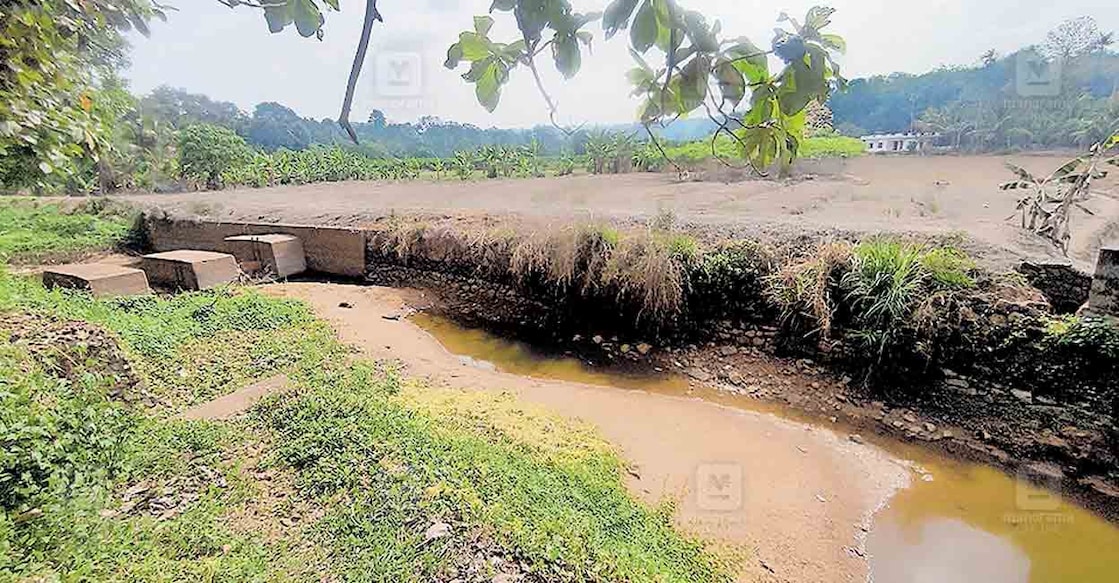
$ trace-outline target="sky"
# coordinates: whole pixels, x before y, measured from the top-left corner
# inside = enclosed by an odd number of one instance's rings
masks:
[[[131,64],[126,74],[134,92],[142,94],[164,84],[234,103],[247,112],[258,102],[275,101],[291,107],[302,116],[317,118],[337,118],[361,25],[364,1],[341,0],[341,12],[327,11],[324,40],[300,38],[292,26],[278,34],[269,34],[261,11],[245,7],[231,9],[213,0],[167,0],[179,10],[168,13],[168,23],[154,22],[149,39],[133,34]],[[833,0],[826,3],[837,9],[829,31],[846,37],[849,51],[840,60],[847,78],[897,72],[921,73],[942,65],[972,65],[990,48],[1004,54],[1044,40],[1046,33],[1064,20],[1090,14],[1104,31],[1119,31],[1119,2],[1102,0]],[[487,127],[525,127],[548,123],[548,112],[527,68],[514,69],[498,109],[491,115],[476,102],[472,86],[460,78],[466,66],[455,72],[442,67],[447,49],[461,31],[472,28],[472,16],[486,13],[492,0],[381,0],[379,7],[386,23],[375,24],[369,55],[356,95],[352,118],[363,122],[374,108],[382,110],[392,122],[412,121],[426,115]],[[624,74],[632,65],[625,32],[606,42],[598,23],[589,26],[594,35],[592,54],[584,57],[580,74],[566,81],[549,64],[541,69],[545,86],[558,102],[561,124],[633,122],[637,108]],[[719,20],[727,37],[747,36],[760,46],[768,46],[781,10],[799,19],[816,1],[680,0],[680,6],[705,13],[709,21]],[[510,42],[518,37],[510,13],[498,13],[491,39]],[[571,0],[577,11],[601,10],[609,0]]]

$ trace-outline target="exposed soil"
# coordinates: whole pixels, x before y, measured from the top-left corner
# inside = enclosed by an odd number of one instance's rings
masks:
[[[525,401],[594,423],[634,465],[628,482],[636,494],[653,503],[667,496],[679,499],[679,522],[706,535],[736,545],[744,545],[753,555],[742,578],[753,581],[865,581],[868,572],[863,545],[872,514],[897,490],[909,482],[910,469],[881,450],[828,430],[814,428],[764,413],[744,411],[693,398],[518,376],[453,355],[420,328],[403,317],[410,304],[424,301],[416,295],[387,288],[307,283],[292,283],[265,287],[269,293],[303,299],[338,330],[343,340],[358,345],[372,358],[401,360],[410,376],[428,376],[431,382],[465,388],[512,392]],[[793,377],[795,382],[813,383],[809,377]]]
[[[681,222],[714,237],[796,236],[832,232],[911,232],[921,234],[965,234],[972,240],[965,245],[992,266],[1007,267],[1022,257],[1052,257],[1058,254],[1043,240],[1022,231],[1014,219],[1017,194],[998,190],[998,184],[1013,177],[1003,165],[1010,160],[1038,173],[1050,172],[1068,159],[1068,155],[1015,155],[1009,156],[864,157],[810,166],[817,174],[807,174],[790,181],[754,180],[735,182],[680,182],[674,174],[639,174],[473,182],[350,182],[168,195],[137,195],[123,198],[143,205],[156,206],[178,216],[197,216],[226,220],[355,226],[367,225],[392,214],[425,214],[470,220],[489,215],[512,215],[540,221],[570,221],[574,216],[618,220],[645,220],[663,210],[671,210]],[[1092,267],[1099,246],[1119,241],[1119,179],[1114,176],[1095,182],[1094,197],[1086,205],[1095,215],[1078,212],[1073,221],[1072,258],[1084,269]]]

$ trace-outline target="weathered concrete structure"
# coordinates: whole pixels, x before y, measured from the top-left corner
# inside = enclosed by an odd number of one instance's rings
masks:
[[[207,251],[189,250],[178,250],[147,255],[143,256],[142,268],[152,283],[158,285],[177,290],[202,290],[239,280],[240,272],[236,260],[232,255]]]
[[[153,218],[146,220],[149,243],[154,251],[169,251],[177,249],[200,249],[227,253],[231,251],[226,238],[241,235],[257,235],[282,234],[297,237],[302,243],[307,268],[321,273],[351,277],[364,277],[365,271],[366,233],[360,229],[348,228],[256,223],[226,223],[211,221]]]
[[[1093,314],[1119,317],[1119,246],[1103,247],[1099,253],[1096,269],[1092,284],[1088,305],[1089,312]]]
[[[97,263],[74,264],[51,267],[43,272],[43,284],[50,289],[56,287],[86,290],[97,296],[109,296],[138,295],[150,293],[147,277],[143,271],[125,266]]]
[[[306,271],[307,267],[303,245],[299,238],[290,235],[276,234],[264,235],[239,235],[225,238],[229,252],[233,254],[244,270],[248,273],[250,264],[258,264],[260,270],[279,278],[286,278]]]

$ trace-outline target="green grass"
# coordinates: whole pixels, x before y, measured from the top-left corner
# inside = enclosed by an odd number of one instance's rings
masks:
[[[95,252],[112,250],[125,240],[133,223],[128,211],[100,201],[80,205],[72,211],[64,211],[59,204],[10,198],[0,198],[0,263],[27,263],[68,260]]]
[[[865,152],[865,146],[861,140],[843,136],[823,136],[819,137],[810,137],[802,140],[797,156],[802,159],[840,158],[858,157]],[[713,158],[710,138],[666,148],[668,156],[679,163],[696,164]],[[716,141],[716,151],[720,159],[733,161],[740,160],[737,144],[729,138],[722,137]]]
[[[108,330],[159,406],[129,404],[110,396],[123,380],[97,353],[80,347],[46,355],[13,341],[0,325],[0,578],[126,581],[243,581],[284,580],[427,581],[466,567],[478,552],[517,564],[540,579],[556,581],[728,581],[728,563],[673,528],[670,504],[652,509],[630,498],[622,481],[625,465],[610,446],[586,427],[543,413],[525,414],[516,403],[480,393],[455,394],[402,381],[391,369],[356,359],[303,304],[238,288],[174,296],[108,300],[52,290],[0,270],[0,314],[33,313],[46,330],[65,320],[91,322]],[[224,423],[179,421],[170,416],[186,405],[233,390],[278,372],[286,373],[298,390],[263,401],[249,419]],[[170,517],[122,512],[127,490],[139,482],[173,498],[188,492],[193,498]],[[423,533],[434,520],[452,524],[450,536],[427,542]],[[463,412],[466,403],[483,404],[501,415],[470,416]]]

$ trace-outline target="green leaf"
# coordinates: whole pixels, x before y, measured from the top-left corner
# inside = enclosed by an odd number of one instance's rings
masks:
[[[488,111],[492,113],[496,108],[500,100],[501,88],[500,74],[496,63],[491,63],[481,74],[476,82],[476,96],[480,104]]]
[[[514,9],[516,5],[516,0],[494,0],[490,8],[490,12],[496,11],[510,11]]]
[[[474,16],[474,25],[475,31],[479,36],[483,37],[487,36],[494,23],[494,19],[488,15]]]
[[[553,44],[553,55],[557,70],[567,78],[573,77],[579,70],[581,66],[581,56],[577,39],[573,36],[564,36],[556,38]]]
[[[684,114],[690,112],[701,105],[707,96],[708,86],[708,80],[710,73],[710,62],[708,58],[703,56],[697,56],[691,60],[681,69],[679,91],[680,100],[678,113]]]
[[[469,61],[475,61],[486,58],[492,54],[489,39],[472,32],[461,32],[459,43],[462,53],[462,58]]]
[[[292,24],[294,20],[292,13],[288,5],[281,5],[277,6],[269,6],[264,9],[264,14],[270,33],[279,33],[288,25]]]
[[[448,48],[447,55],[444,66],[449,69],[455,69],[464,58],[464,51],[461,43],[455,43]]]
[[[739,70],[729,61],[723,60],[716,66],[715,73],[724,103],[728,103],[733,107],[737,106],[745,97],[746,87],[746,82],[743,73]]]
[[[340,10],[339,4],[339,0],[323,0],[326,4],[332,8],[333,10],[338,11]]]
[[[844,38],[835,34],[826,34],[821,37],[822,44],[828,48],[839,52],[840,53],[846,53],[847,49],[847,45]]]
[[[289,0],[289,4],[291,11],[298,33],[304,37],[310,37],[315,35],[321,28],[324,22],[324,17],[316,4],[311,0]]]
[[[835,9],[830,7],[820,6],[815,6],[808,11],[805,21],[804,27],[813,31],[818,31],[829,25],[831,16],[835,13]]]
[[[603,26],[606,38],[610,40],[619,30],[627,28],[629,20],[637,5],[638,0],[614,0],[606,9],[603,16]]]
[[[645,0],[636,15],[631,30],[631,44],[634,49],[640,53],[644,53],[656,43],[658,32],[658,27],[656,15],[650,0]]]

